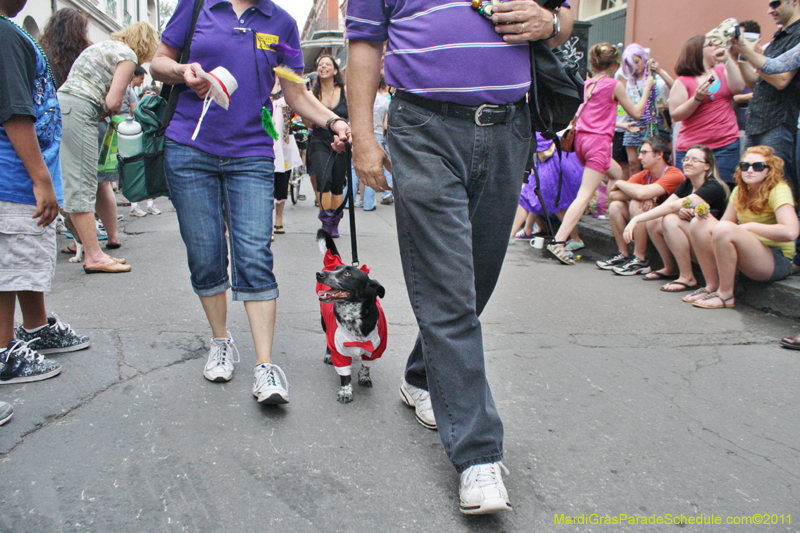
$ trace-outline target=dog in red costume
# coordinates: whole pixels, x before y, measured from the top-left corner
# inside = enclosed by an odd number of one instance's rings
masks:
[[[321,321],[327,344],[325,362],[333,365],[341,379],[337,399],[341,404],[353,401],[353,389],[351,381],[352,357],[360,357],[361,365],[358,374],[358,382],[360,386],[371,387],[370,367],[372,362],[380,358],[387,346],[387,328],[385,316],[377,298],[384,298],[385,291],[379,282],[369,278],[369,268],[364,265],[358,267],[344,265],[330,235],[320,229],[317,236],[321,249],[325,246],[324,268],[316,274],[317,281],[316,290],[320,303]]]

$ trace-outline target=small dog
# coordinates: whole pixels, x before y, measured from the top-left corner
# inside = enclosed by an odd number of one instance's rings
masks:
[[[369,269],[364,265],[357,267],[344,265],[332,237],[322,229],[317,232],[317,240],[321,250],[325,253],[324,269],[316,273],[317,284],[316,289],[320,304],[322,328],[326,335],[327,348],[324,362],[334,366],[340,378],[340,387],[336,399],[341,403],[350,403],[353,399],[353,388],[351,382],[351,365],[353,357],[361,357],[361,366],[358,372],[358,384],[365,387],[372,387],[370,364],[382,356],[387,344],[387,327],[384,313],[378,301],[385,296],[385,288],[377,281],[369,278]]]

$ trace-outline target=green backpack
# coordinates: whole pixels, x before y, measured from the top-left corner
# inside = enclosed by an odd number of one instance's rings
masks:
[[[164,172],[164,132],[162,128],[162,119],[166,106],[166,102],[162,97],[155,95],[147,95],[139,102],[134,111],[134,119],[142,126],[143,153],[126,159],[118,156],[120,180],[120,187],[125,198],[133,202],[161,196],[168,196],[168,192]]]

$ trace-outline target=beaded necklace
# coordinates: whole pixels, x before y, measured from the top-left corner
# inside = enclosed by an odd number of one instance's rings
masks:
[[[646,123],[645,136],[653,136],[657,134],[658,119],[659,111],[658,113],[657,102],[660,95],[657,87],[657,83],[654,84],[647,96],[647,100],[643,114]],[[646,61],[643,79],[647,79],[650,72],[650,61]]]
[[[9,22],[15,26],[29,38],[42,55],[44,59],[49,78],[54,87],[56,86],[54,77],[52,73],[49,61],[46,55],[35,39],[23,28],[17,24],[5,15],[0,14],[0,18],[4,19]]]

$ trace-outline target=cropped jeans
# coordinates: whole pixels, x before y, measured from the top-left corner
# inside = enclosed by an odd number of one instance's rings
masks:
[[[480,315],[494,290],[506,252],[531,139],[530,119],[527,108],[522,108],[507,124],[479,127],[471,120],[443,116],[396,97],[390,104],[388,142],[392,156],[396,215],[400,253],[408,294],[419,328],[416,343],[408,359],[405,377],[409,384],[429,391],[440,437],[447,455],[457,471],[462,472],[470,466],[501,461],[503,454],[503,425],[495,405],[486,376]]]
[[[278,298],[278,287],[273,271],[273,255],[270,248],[274,187],[274,166],[272,157],[220,157],[167,139],[165,143],[165,172],[170,198],[177,212],[181,236],[186,246],[192,285],[196,294],[203,297],[212,296],[232,288],[234,301],[263,301]],[[229,282],[229,252],[232,265]],[[230,250],[226,238],[226,230],[230,241]]]

